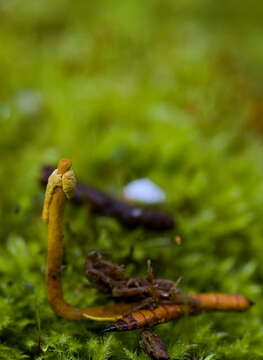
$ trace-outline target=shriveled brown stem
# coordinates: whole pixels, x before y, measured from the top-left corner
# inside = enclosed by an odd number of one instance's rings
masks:
[[[64,209],[67,197],[63,189],[63,176],[67,180],[66,176],[69,172],[71,167],[71,160],[67,159],[61,159],[58,165],[58,169],[55,175],[50,175],[56,177],[54,183],[52,178],[50,177],[49,187],[47,191],[43,213],[46,222],[48,222],[48,253],[46,279],[49,304],[56,314],[64,318],[71,320],[93,319],[97,321],[114,320],[118,319],[134,305],[128,304],[123,304],[104,306],[91,307],[84,309],[80,309],[69,304],[64,300],[61,271],[63,255],[63,223]],[[70,183],[73,173],[71,172],[68,177],[68,182],[67,186],[74,187],[74,183]]]

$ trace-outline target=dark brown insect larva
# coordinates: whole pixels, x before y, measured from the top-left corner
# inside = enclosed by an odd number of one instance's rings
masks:
[[[130,313],[114,323],[114,324],[105,329],[104,332],[115,331],[124,331],[137,329],[145,327],[151,327],[158,324],[178,319],[185,315],[197,315],[205,312],[214,311],[246,311],[254,304],[246,298],[240,295],[232,295],[222,294],[209,293],[205,294],[196,294],[191,297],[200,301],[199,305],[169,304],[161,305],[153,309],[144,309]]]
[[[146,330],[141,333],[140,338],[139,344],[146,354],[150,356],[152,359],[157,360],[169,360],[169,356],[167,352],[166,347],[164,343],[159,336],[148,330]]]
[[[79,182],[78,181],[75,193],[71,200],[75,205],[82,205],[88,202],[91,206],[91,209],[95,214],[112,217],[118,220],[124,225],[128,227],[134,228],[139,226],[143,226],[149,229],[158,231],[167,230],[174,228],[174,221],[171,215],[164,212],[140,207],[136,207],[129,204],[83,183]],[[47,184],[48,178],[55,168],[48,166],[44,166],[42,170],[41,183],[45,187]]]
[[[178,288],[177,283],[179,282],[163,279],[155,279],[153,273],[150,263],[148,265],[148,276],[145,278],[132,278],[124,276],[124,268],[103,259],[102,254],[98,251],[94,250],[89,252],[86,261],[86,275],[93,286],[98,288],[102,291],[109,294],[114,297],[123,298],[127,301],[132,302],[140,302],[136,307],[136,309],[148,307],[155,307],[161,304],[173,303],[182,304],[196,304],[198,301],[190,296],[186,295]]]

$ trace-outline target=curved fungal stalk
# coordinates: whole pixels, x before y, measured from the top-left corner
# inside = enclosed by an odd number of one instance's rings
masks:
[[[76,185],[76,180],[73,172],[70,167],[72,163],[70,159],[61,159],[56,170],[52,173],[49,179],[45,196],[44,206],[42,216],[43,220],[48,224],[48,253],[46,279],[49,304],[56,314],[66,319],[73,320],[92,319],[98,321],[105,321],[109,320],[114,321],[122,317],[135,304],[123,304],[104,306],[91,307],[84,309],[80,309],[69,304],[64,300],[61,271],[63,255],[63,222],[64,210],[67,198],[70,198],[74,193]]]

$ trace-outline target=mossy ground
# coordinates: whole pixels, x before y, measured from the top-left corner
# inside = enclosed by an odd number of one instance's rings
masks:
[[[211,291],[243,294],[257,302],[250,312],[239,314],[209,314],[159,326],[156,330],[167,344],[172,360],[263,359],[262,289],[263,277],[263,172],[261,131],[262,127],[262,88],[263,34],[260,2],[240,3],[233,1],[175,1],[170,0],[89,2],[78,0],[29,1],[9,0],[0,2],[0,97],[0,143],[1,155],[0,178],[1,191],[0,208],[1,227],[0,276],[0,359],[146,359],[146,355],[138,351],[137,332],[114,334],[103,338],[99,335],[100,325],[88,322],[70,322],[56,317],[47,304],[44,282],[47,228],[40,220],[43,192],[38,183],[40,167],[46,163],[55,164],[62,155],[72,158],[77,177],[112,193],[119,194],[123,185],[132,179],[147,175],[167,192],[168,201],[164,208],[174,214],[177,224],[177,231],[158,234],[141,229],[132,231],[125,229],[112,219],[87,217],[85,209],[68,208],[66,219],[65,240],[66,246],[64,275],[66,296],[69,302],[81,306],[108,301],[90,287],[82,272],[85,255],[90,248],[102,249],[115,261],[125,264],[133,247],[128,271],[135,276],[144,276],[146,269],[146,259],[152,259],[158,277],[174,279],[183,276],[182,287],[186,292],[205,292]],[[173,240],[174,234],[181,234],[183,241],[179,247]]]

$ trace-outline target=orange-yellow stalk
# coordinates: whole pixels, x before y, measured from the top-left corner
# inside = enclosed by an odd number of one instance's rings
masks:
[[[93,319],[97,321],[116,320],[123,316],[134,304],[123,304],[91,307],[84,309],[77,308],[67,303],[64,299],[62,283],[62,274],[61,272],[63,256],[63,222],[64,210],[67,199],[73,194],[76,182],[74,175],[71,169],[71,160],[67,159],[61,159],[58,165],[58,169],[54,171],[50,177],[46,192],[45,200],[42,217],[44,221],[48,223],[48,254],[46,276],[47,291],[49,304],[56,314],[64,318],[71,320]]]

